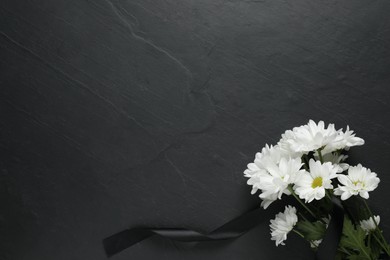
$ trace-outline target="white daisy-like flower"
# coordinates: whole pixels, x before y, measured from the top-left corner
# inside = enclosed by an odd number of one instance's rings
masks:
[[[280,244],[285,246],[284,242],[287,238],[287,234],[291,231],[296,224],[298,220],[298,218],[296,212],[296,208],[292,206],[287,206],[286,205],[284,213],[281,212],[276,215],[275,218],[270,221],[271,222],[270,226],[271,230],[271,240],[274,240],[277,246]]]
[[[350,166],[348,170],[348,175],[338,174],[338,180],[343,185],[338,185],[338,188],[334,189],[334,194],[341,196],[341,200],[346,200],[354,195],[360,195],[362,198],[367,199],[369,198],[369,192],[375,190],[379,184],[380,180],[377,176],[377,174],[373,172],[369,169],[364,167],[360,164],[356,166]]]
[[[270,204],[278,199],[278,194],[273,194],[265,198],[262,198],[261,207],[264,207],[262,208],[267,209],[270,205]]]
[[[376,227],[375,222],[376,222],[377,225],[379,225],[380,221],[380,216],[378,215],[373,217],[375,218],[375,221],[374,223],[374,219],[371,217],[369,219],[360,221],[360,226],[365,232],[366,230],[366,234],[368,234],[376,229]]]
[[[261,191],[260,198],[267,201],[261,205],[266,209],[273,201],[277,199],[281,199],[281,196],[284,194],[290,195],[291,193],[288,189],[289,184],[293,184],[298,176],[304,174],[305,170],[301,170],[302,164],[303,165],[300,158],[292,159],[281,158],[279,164],[274,163],[271,159],[267,158],[262,159],[262,163],[266,171],[264,174],[264,172],[259,174],[259,182],[255,184]]]
[[[299,169],[303,166],[300,158],[291,159],[287,153],[278,146],[270,146],[266,145],[259,154],[258,152],[253,163],[248,164],[248,168],[244,172],[244,176],[248,177],[249,179],[247,183],[252,186],[252,194],[256,193],[259,190],[261,190],[260,198],[263,200],[261,206],[265,209],[274,201],[281,198],[282,194],[290,195],[290,191],[288,189],[288,185],[293,183],[297,175],[304,172]]]
[[[331,152],[333,153],[330,153],[323,155],[323,161],[326,162],[330,162],[334,165],[340,167],[339,173],[340,172],[342,172],[348,169],[350,165],[344,162],[348,157],[348,155],[346,155],[335,153]],[[314,156],[316,160],[319,160],[319,156],[318,153],[315,153]]]
[[[244,176],[249,178],[247,184],[252,185],[252,189],[251,194],[255,194],[259,188],[258,185],[260,182],[259,176],[266,173],[265,166],[263,160],[269,161],[270,160],[277,165],[282,157],[289,157],[288,154],[277,146],[274,146],[266,144],[266,146],[262,148],[261,152],[256,153],[254,162],[247,165],[247,169],[244,172]]]
[[[311,151],[315,151],[322,148],[322,154],[325,154],[334,151],[334,147],[331,145],[335,142],[339,132],[335,130],[334,124],[329,124],[326,129],[323,121],[319,121],[317,125],[313,120],[309,120],[308,124],[299,127],[295,127],[292,131],[286,131],[279,143],[283,147],[297,153],[307,153]]]
[[[339,131],[336,142],[334,143],[334,147],[336,150],[339,149],[344,149],[348,150],[350,147],[355,146],[359,146],[364,144],[365,143],[363,139],[359,137],[356,137],[354,131],[349,129],[349,126],[347,126],[347,128],[345,132]]]
[[[292,149],[291,147],[291,143],[295,138],[295,133],[294,131],[299,128],[297,127],[296,127],[292,130],[286,130],[281,136],[281,138],[278,143],[278,147],[287,154],[289,154],[291,158],[301,158],[302,156],[305,152],[299,151],[298,152]]]
[[[305,199],[306,203],[309,203],[315,199],[319,200],[325,197],[325,189],[333,189],[332,179],[337,177],[337,172],[341,169],[333,165],[332,163],[328,162],[321,164],[321,162],[310,159],[309,164],[310,172],[306,172],[306,173],[297,178],[294,188],[296,193],[301,199]]]
[[[259,182],[260,184],[260,178],[261,173],[265,171],[264,169],[260,169],[255,163],[251,163],[246,167],[248,167],[244,172],[244,176],[249,178],[247,182],[247,184],[252,186],[251,194],[255,194],[258,190],[259,189],[257,185]]]

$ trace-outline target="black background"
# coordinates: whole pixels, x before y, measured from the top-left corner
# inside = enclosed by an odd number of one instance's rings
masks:
[[[389,194],[390,123],[388,114],[390,91],[390,2],[386,0],[315,1],[311,0],[212,0],[159,1],[153,0],[0,0],[0,168],[0,259],[105,259],[101,239],[129,227],[144,225],[174,226],[210,231],[260,203],[258,196],[252,196],[242,172],[265,143],[275,143],[285,129],[306,123],[308,119],[332,121],[338,129],[349,124],[367,144],[351,150],[352,162],[360,162],[379,174],[382,182],[369,201],[375,212],[380,213],[385,235],[390,236],[390,213],[387,201]],[[268,221],[236,241],[204,243],[189,247],[159,238],[144,241],[111,259],[311,259],[312,255],[306,244],[290,233],[287,246],[276,248],[270,239]],[[272,207],[265,214],[272,216],[278,208]]]

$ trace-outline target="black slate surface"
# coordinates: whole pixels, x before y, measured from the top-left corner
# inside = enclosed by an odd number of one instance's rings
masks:
[[[390,212],[387,204],[390,180],[388,166],[390,155],[389,90],[390,76],[390,2],[386,0],[311,1],[307,0],[214,1],[88,0],[0,0],[0,259],[106,259],[101,242],[103,238],[129,227],[140,225],[176,226],[210,231],[260,203],[256,196],[252,196],[242,173],[257,151],[266,143],[275,143],[285,129],[306,123],[310,119],[336,123],[337,129],[349,124],[365,141],[367,145],[351,150],[352,162],[360,162],[379,174],[382,182],[369,201],[375,212],[380,214],[385,235],[390,238]],[[237,240],[228,242],[212,242],[188,246],[157,238],[142,242],[111,259],[312,259],[312,254],[303,242],[291,235],[285,247],[276,248],[270,239],[267,222]]]

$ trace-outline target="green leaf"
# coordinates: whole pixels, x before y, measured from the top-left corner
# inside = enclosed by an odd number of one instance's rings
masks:
[[[375,238],[374,238],[372,233],[369,234],[370,238],[369,237],[370,241],[371,255],[373,259],[378,259],[383,250],[382,251],[382,247]]]
[[[348,257],[348,260],[365,260],[370,259],[372,258],[368,258],[364,256],[356,255],[352,255]]]
[[[353,224],[349,218],[345,215],[344,221],[343,232],[340,243],[340,246],[351,250],[357,254],[348,257],[348,259],[356,260],[371,259],[372,252],[370,248],[366,246],[365,242],[366,234],[364,230],[359,226],[355,228]]]
[[[317,240],[322,239],[324,235],[326,230],[326,226],[322,223],[317,221],[318,222],[310,222],[305,220],[303,221],[299,221],[296,226],[297,230],[304,235],[305,239],[309,240]]]

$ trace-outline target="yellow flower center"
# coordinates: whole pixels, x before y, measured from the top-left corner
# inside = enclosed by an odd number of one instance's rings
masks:
[[[313,187],[311,188],[321,187],[322,185],[323,180],[322,177],[316,177],[313,181],[311,186]]]
[[[365,187],[365,184],[363,182],[359,181],[353,181],[355,182],[351,182],[356,186],[360,185],[359,184],[364,187]]]

